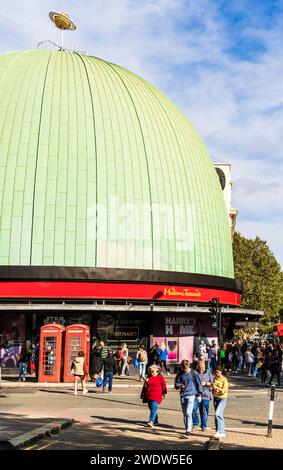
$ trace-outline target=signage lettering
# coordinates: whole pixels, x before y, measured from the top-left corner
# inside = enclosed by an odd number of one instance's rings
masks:
[[[192,297],[201,297],[201,292],[198,290],[200,289],[194,289],[194,291],[190,290],[189,288],[177,289],[174,287],[168,287],[170,288],[165,287],[164,291],[164,295],[173,296]]]

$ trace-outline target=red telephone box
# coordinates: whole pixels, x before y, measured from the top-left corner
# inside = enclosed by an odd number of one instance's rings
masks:
[[[67,327],[66,328],[65,342],[64,363],[64,375],[63,382],[73,382],[74,378],[71,372],[71,367],[74,359],[77,355],[79,351],[83,351],[85,354],[85,363],[88,371],[89,369],[89,362],[90,340],[90,331],[88,326],[80,324],[75,324]]]
[[[49,324],[41,327],[40,337],[39,356],[39,363],[38,382],[60,382],[61,378],[62,364],[62,352],[63,334],[65,329],[62,325],[56,324]]]

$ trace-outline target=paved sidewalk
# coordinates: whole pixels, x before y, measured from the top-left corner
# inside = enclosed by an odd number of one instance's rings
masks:
[[[29,415],[16,415],[8,413],[1,413],[0,418],[0,450],[6,450],[13,447],[21,448],[42,438],[57,432],[73,423],[73,419],[55,418],[49,418],[46,416],[39,416],[37,417]]]
[[[274,429],[272,432],[272,438],[267,438],[267,429],[244,428],[240,429],[235,428],[226,432],[226,436],[220,444],[220,450],[237,450],[241,449],[248,450],[273,450],[271,449],[283,450],[283,429]]]

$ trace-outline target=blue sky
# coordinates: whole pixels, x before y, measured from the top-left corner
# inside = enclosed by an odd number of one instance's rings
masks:
[[[43,39],[59,41],[59,33],[48,19],[49,11],[68,11],[79,26],[77,31],[66,33],[65,39],[69,46],[86,49],[89,54],[98,56],[119,64],[139,74],[162,90],[187,116],[203,138],[213,159],[232,162],[233,180],[233,204],[239,211],[237,229],[245,236],[253,238],[257,235],[266,240],[283,267],[283,51],[283,0],[79,0],[13,0],[1,5],[0,24],[0,51],[32,49]]]

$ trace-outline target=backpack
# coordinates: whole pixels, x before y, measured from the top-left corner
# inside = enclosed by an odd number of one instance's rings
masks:
[[[147,354],[145,350],[141,350],[138,354],[138,358],[139,362],[143,362],[147,361]]]

